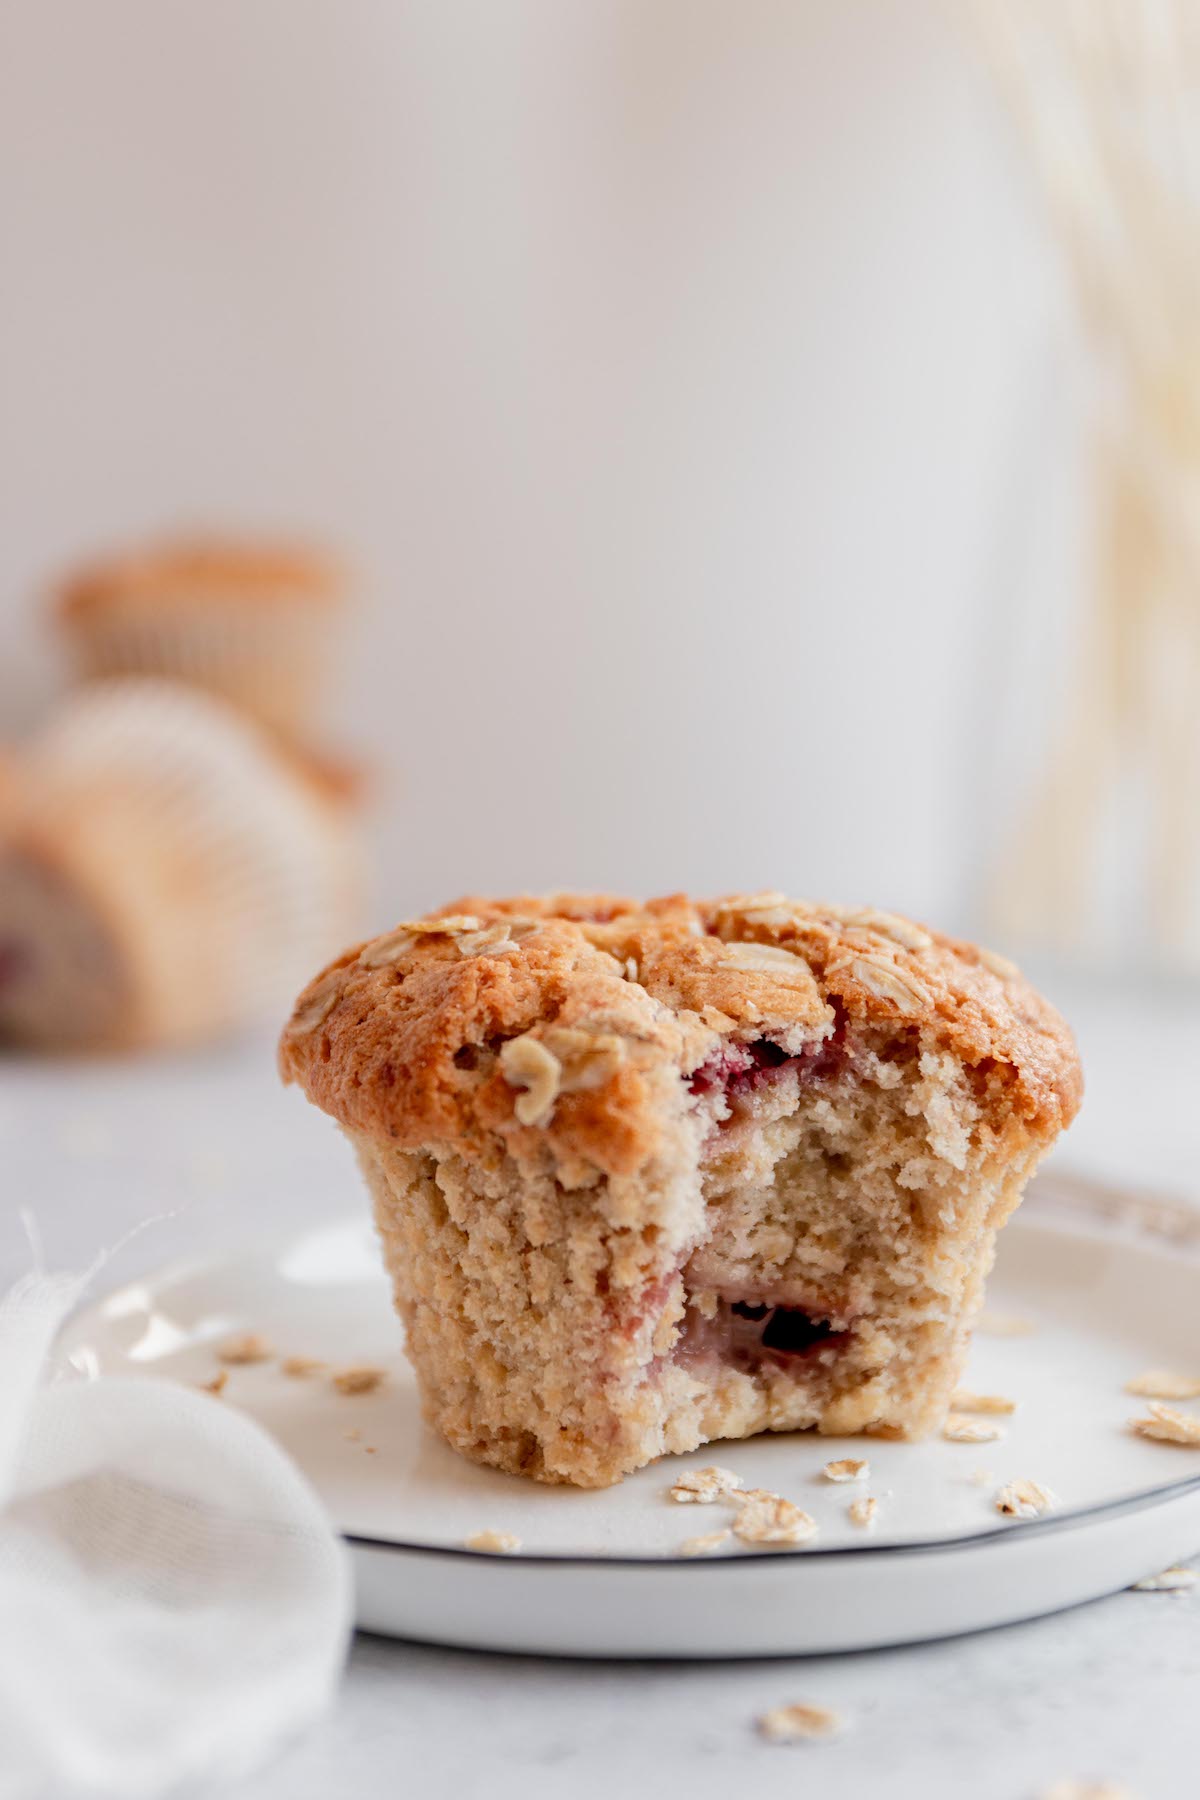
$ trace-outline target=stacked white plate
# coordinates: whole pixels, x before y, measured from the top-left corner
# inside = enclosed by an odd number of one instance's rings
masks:
[[[205,1382],[219,1370],[216,1348],[239,1331],[261,1334],[273,1352],[267,1360],[230,1369],[223,1399],[256,1417],[307,1471],[354,1553],[362,1627],[428,1641],[500,1650],[606,1657],[725,1657],[857,1649],[966,1632],[1056,1610],[1126,1586],[1200,1549],[1200,1452],[1144,1439],[1127,1422],[1146,1405],[1123,1391],[1126,1381],[1151,1367],[1200,1372],[1200,1219],[1184,1210],[1046,1180],[1004,1234],[987,1310],[1006,1331],[976,1334],[967,1386],[1017,1401],[1012,1416],[979,1418],[1003,1433],[992,1442],[906,1444],[793,1435],[718,1446],[658,1464],[601,1493],[548,1488],[463,1462],[425,1427],[369,1229],[343,1225],[205,1262],[171,1268],[111,1295],[72,1322],[63,1345],[75,1369]],[[731,1505],[681,1506],[667,1496],[680,1471],[716,1462],[796,1502],[819,1521],[819,1535],[804,1549],[758,1551],[729,1538],[713,1556],[681,1559],[682,1540],[733,1523]],[[1055,1510],[1029,1519],[1003,1517],[995,1495],[1017,1478],[1052,1490]],[[387,1371],[373,1391],[347,1396],[329,1376],[355,1364]],[[513,1534],[521,1549],[505,1556],[465,1549],[465,1539],[487,1530]],[[821,1471],[838,1457],[867,1459],[867,1479],[836,1486]],[[849,1502],[867,1493],[880,1501],[874,1526],[852,1523]],[[284,1374],[281,1359],[296,1356],[326,1364],[303,1377]]]

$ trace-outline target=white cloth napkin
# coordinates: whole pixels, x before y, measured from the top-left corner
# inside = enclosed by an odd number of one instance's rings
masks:
[[[43,1378],[55,1333],[89,1277],[33,1275],[23,1278],[0,1302],[0,1795],[5,1800],[80,1794],[139,1800],[233,1780],[266,1759],[328,1703],[337,1685],[352,1620],[348,1560],[319,1502],[299,1471],[260,1428],[218,1400],[154,1378]]]

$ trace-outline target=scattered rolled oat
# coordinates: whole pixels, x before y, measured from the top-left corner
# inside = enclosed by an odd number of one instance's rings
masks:
[[[968,1477],[969,1482],[975,1487],[989,1487],[995,1485],[996,1477],[994,1472],[986,1468],[980,1466],[973,1469]]]
[[[1030,1518],[1042,1515],[1055,1509],[1059,1503],[1052,1491],[1029,1478],[1018,1478],[1000,1489],[995,1502],[997,1510],[1003,1514],[1021,1518]]]
[[[331,1377],[332,1385],[343,1395],[360,1395],[373,1392],[386,1380],[386,1370],[365,1365],[351,1367],[336,1373]]]
[[[1002,1337],[1016,1337],[1033,1335],[1037,1329],[1034,1321],[1022,1315],[985,1310],[978,1315],[973,1328],[978,1334]]]
[[[947,1418],[941,1434],[945,1440],[956,1443],[975,1444],[998,1440],[1005,1434],[999,1425],[984,1423],[961,1414],[951,1413]]]
[[[731,1538],[732,1532],[728,1528],[687,1538],[677,1546],[677,1555],[686,1558],[692,1558],[710,1555],[722,1547]]]
[[[1200,1397],[1200,1379],[1180,1375],[1169,1370],[1151,1369],[1125,1383],[1125,1391],[1132,1395],[1163,1400],[1188,1400]]]
[[[513,1554],[521,1549],[521,1539],[511,1532],[486,1529],[473,1534],[465,1540],[465,1547],[470,1550],[498,1554]]]
[[[840,1731],[843,1722],[839,1714],[830,1709],[805,1703],[796,1703],[772,1709],[758,1718],[757,1727],[762,1736],[772,1743],[793,1743],[815,1741],[832,1737]]]
[[[1016,1411],[1016,1402],[1004,1396],[996,1395],[977,1394],[964,1390],[959,1390],[953,1396],[951,1403],[954,1413],[998,1415],[1010,1415]]]
[[[868,1462],[863,1460],[848,1458],[832,1461],[824,1465],[822,1472],[825,1479],[834,1483],[844,1483],[868,1479],[870,1471]]]
[[[211,1380],[199,1384],[200,1390],[216,1396],[220,1396],[228,1382],[229,1378],[228,1370],[220,1370]]]
[[[216,1350],[220,1362],[234,1366],[255,1364],[269,1360],[274,1354],[272,1346],[260,1333],[248,1332],[228,1339]]]
[[[853,1501],[848,1508],[848,1513],[851,1523],[859,1527],[868,1528],[875,1524],[878,1511],[878,1501],[875,1497],[864,1496]]]
[[[817,1535],[817,1521],[793,1503],[777,1495],[757,1494],[740,1506],[733,1530],[743,1542],[760,1545],[798,1546],[809,1542]]]
[[[1150,1401],[1148,1416],[1130,1421],[1131,1429],[1144,1437],[1187,1447],[1200,1447],[1200,1416],[1186,1414],[1159,1401]]]
[[[343,1436],[346,1441],[353,1442],[360,1442],[363,1434],[359,1428],[355,1427],[347,1429],[343,1432]]]
[[[323,1369],[327,1365],[319,1359],[305,1356],[289,1356],[280,1363],[281,1371],[286,1377],[303,1379]]]
[[[1173,1592],[1181,1592],[1191,1589],[1196,1585],[1198,1578],[1196,1570],[1183,1566],[1173,1566],[1157,1574],[1149,1576],[1132,1584],[1132,1591]]]
[[[712,1465],[687,1471],[678,1476],[669,1492],[672,1499],[680,1504],[710,1504],[735,1493],[742,1488],[741,1478],[731,1470],[717,1465]]]

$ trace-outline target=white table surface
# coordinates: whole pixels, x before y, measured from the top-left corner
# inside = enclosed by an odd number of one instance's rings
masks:
[[[238,1789],[238,1800],[332,1800],[343,1795],[574,1796],[678,1794],[702,1800],[770,1782],[797,1794],[806,1786],[850,1800],[1031,1800],[1055,1779],[1072,1774],[1123,1782],[1143,1800],[1193,1800],[1200,1788],[1193,1719],[1200,1674],[1200,1590],[1195,1596],[1126,1593],[1053,1618],[944,1644],[834,1658],[733,1664],[578,1664],[466,1654],[360,1637],[336,1713],[272,1767]],[[10,1278],[28,1262],[17,1209],[34,1212],[51,1265],[78,1267],[151,1215],[164,1215],[116,1251],[100,1282],[106,1285],[184,1252],[220,1247],[291,1220],[302,1224],[363,1207],[356,1169],[336,1130],[296,1095],[279,1090],[269,1041],[186,1057],[101,1063],[0,1062],[0,1137],[8,1200],[0,1220],[0,1279]],[[1195,989],[1145,993],[1059,982],[1053,990],[1078,1030],[1090,1087],[1083,1114],[1059,1153],[1063,1166],[1200,1198],[1195,1152],[1200,1118],[1200,998]],[[776,1748],[756,1739],[752,1720],[762,1709],[799,1698],[833,1706],[848,1718],[839,1742]]]

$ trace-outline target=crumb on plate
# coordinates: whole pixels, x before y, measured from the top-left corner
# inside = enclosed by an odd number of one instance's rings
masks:
[[[514,1533],[492,1529],[485,1529],[474,1533],[465,1540],[465,1547],[472,1551],[506,1555],[515,1553],[521,1549],[521,1539]]]
[[[1000,1489],[996,1497],[996,1509],[1007,1516],[1022,1518],[1033,1518],[1055,1510],[1059,1503],[1053,1492],[1030,1478],[1018,1478]]]
[[[832,1460],[825,1464],[822,1470],[823,1478],[834,1483],[845,1483],[868,1479],[870,1471],[869,1464],[866,1460],[850,1458]]]
[[[669,1491],[671,1499],[681,1504],[710,1504],[735,1493],[742,1488],[741,1478],[734,1472],[717,1464],[700,1468],[687,1470],[678,1476]]]
[[[843,1722],[841,1716],[831,1709],[807,1703],[795,1703],[772,1709],[761,1715],[756,1722],[759,1733],[770,1742],[779,1744],[817,1741],[833,1737],[841,1730]]]
[[[817,1535],[818,1527],[815,1520],[792,1502],[778,1495],[756,1489],[740,1506],[733,1529],[742,1541],[750,1544],[773,1546],[798,1546],[808,1543]]]
[[[1200,1416],[1186,1414],[1159,1401],[1150,1401],[1147,1416],[1130,1421],[1132,1430],[1143,1437],[1185,1447],[1200,1447]]]
[[[951,1406],[954,1413],[1001,1415],[1010,1415],[1016,1411],[1016,1401],[1004,1396],[991,1394],[979,1394],[964,1390],[958,1390],[952,1397]]]
[[[349,1396],[355,1396],[370,1393],[379,1388],[386,1379],[386,1371],[382,1368],[365,1365],[350,1367],[334,1373],[331,1378],[332,1384],[339,1393]]]
[[[218,1347],[217,1354],[220,1361],[231,1366],[249,1365],[269,1361],[275,1352],[266,1337],[256,1332],[246,1332],[229,1338]]]
[[[995,1441],[1004,1436],[1003,1430],[999,1425],[985,1422],[952,1412],[947,1418],[943,1427],[942,1435],[945,1440],[956,1443],[975,1444]]]

